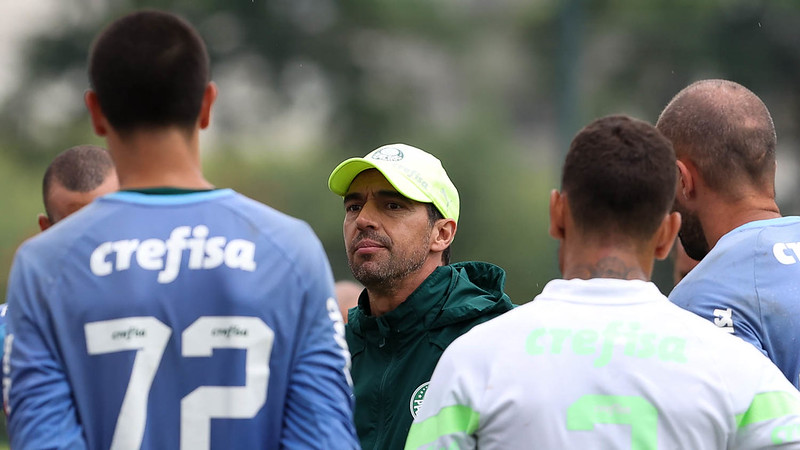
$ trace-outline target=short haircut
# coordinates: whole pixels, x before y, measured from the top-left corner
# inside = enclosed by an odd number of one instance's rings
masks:
[[[174,15],[158,11],[146,10],[127,15],[114,22],[101,32],[93,44],[89,59],[89,76],[91,87],[96,93],[101,109],[114,129],[122,134],[142,128],[163,128],[175,126],[188,130],[192,128],[198,118],[205,89],[210,79],[208,54],[202,39],[189,23]]]
[[[564,166],[562,176],[562,191],[567,197],[569,208],[576,226],[583,235],[600,237],[615,236],[628,236],[638,240],[648,239],[655,233],[666,214],[670,211],[674,198],[677,180],[676,158],[671,143],[651,125],[645,122],[622,115],[613,115],[596,120],[581,130],[572,141]]]
[[[694,164],[706,184],[717,192],[734,194],[742,183],[763,187],[774,193],[776,133],[772,118],[764,103],[751,91],[739,84],[725,80],[704,80],[693,83],[679,92],[670,102],[661,114],[656,126],[673,144],[678,158],[688,157]]]
[[[114,163],[108,151],[101,147],[90,145],[81,145],[67,149],[55,157],[46,170],[43,178],[42,191],[44,207],[48,218],[52,221],[53,217],[49,201],[49,195],[53,182],[57,182],[69,191],[78,192],[89,192],[100,186],[111,173],[114,168]]]

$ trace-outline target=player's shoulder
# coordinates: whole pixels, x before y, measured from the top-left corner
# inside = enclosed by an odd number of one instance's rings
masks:
[[[788,266],[793,266],[800,262],[800,217],[790,216],[775,219],[753,222],[761,226],[753,226],[753,231],[757,232],[755,255],[762,268]]]
[[[268,205],[239,193],[235,193],[225,204],[227,208],[258,229],[269,234],[273,234],[277,232],[284,234],[290,234],[300,235],[313,234],[313,231],[307,222],[303,220],[278,210]]]
[[[776,246],[789,244],[789,248],[798,241],[797,237],[800,232],[800,216],[787,216],[778,218],[753,221],[740,226],[720,238],[715,248],[719,247],[731,254],[741,253],[749,257],[772,256]]]
[[[724,303],[726,298],[739,303],[744,296],[755,296],[755,281],[764,277],[764,268],[778,263],[792,265],[800,262],[800,244],[797,237],[800,233],[800,217],[788,216],[780,218],[756,221],[745,224],[724,235],[702,260],[670,293],[669,300],[679,304],[696,304],[703,303],[703,299],[713,297],[717,303]],[[794,252],[796,246],[798,251]]]
[[[536,315],[534,301],[524,305],[518,306],[502,314],[476,325],[468,331],[457,338],[448,348],[453,347],[454,351],[463,351],[475,356],[481,353],[487,357],[493,357],[497,355],[499,350],[505,347],[510,342],[516,342],[523,338],[524,330],[528,330],[535,321]]]
[[[94,227],[104,216],[113,215],[113,208],[93,202],[58,222],[48,229],[29,238],[22,243],[17,250],[17,256],[28,255],[41,261],[56,261],[63,255],[69,253],[74,246],[81,242],[81,236],[95,234]]]
[[[668,298],[675,303],[702,303],[704,298],[711,297],[727,297],[726,292],[737,298],[742,296],[746,292],[752,291],[754,285],[753,256],[755,250],[757,237],[755,234],[747,235],[741,234],[723,242],[722,240],[670,291]]]
[[[307,222],[303,220],[280,211],[270,206],[238,193],[225,202],[226,207],[247,224],[247,228],[255,232],[254,241],[262,248],[261,254],[291,262],[301,276],[306,276],[311,273],[317,273],[321,268],[320,261],[325,260],[327,265],[327,257],[318,236]]]
[[[689,338],[700,351],[705,353],[704,359],[717,359],[719,367],[726,367],[726,363],[731,365],[727,368],[732,370],[743,361],[755,359],[757,363],[769,361],[752,344],[738,337],[723,331],[712,322],[690,311],[673,304],[665,303],[662,307],[661,314],[662,322],[661,327],[666,328],[670,327],[680,332],[680,334]],[[731,355],[736,355],[736,358],[731,358]]]

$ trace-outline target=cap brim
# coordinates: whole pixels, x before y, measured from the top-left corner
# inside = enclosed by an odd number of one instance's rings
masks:
[[[375,168],[373,164],[362,158],[350,158],[339,164],[332,172],[329,178],[328,183],[329,189],[337,195],[344,196],[353,180],[357,175],[363,171],[371,168]]]
[[[344,196],[347,192],[353,180],[362,172],[369,169],[375,169],[382,173],[389,183],[399,192],[404,196],[410,199],[421,202],[432,203],[432,199],[409,180],[398,170],[396,170],[389,164],[383,165],[378,161],[370,161],[363,158],[351,158],[339,164],[332,172],[328,181],[328,185],[330,190],[337,195]]]

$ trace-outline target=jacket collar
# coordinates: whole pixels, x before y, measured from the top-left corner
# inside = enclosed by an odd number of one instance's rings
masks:
[[[393,310],[379,317],[370,316],[369,299],[366,288],[359,297],[358,307],[351,310],[348,319],[348,328],[357,335],[362,336],[375,333],[383,337],[412,334],[416,331],[436,328],[467,320],[482,315],[485,309],[495,307],[498,302],[506,302],[510,307],[511,301],[503,291],[505,279],[505,272],[494,264],[479,262],[463,262],[445,266],[438,267],[406,300]]]

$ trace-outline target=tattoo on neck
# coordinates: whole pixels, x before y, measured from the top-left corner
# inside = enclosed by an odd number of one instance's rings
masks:
[[[584,264],[576,268],[576,272],[586,278],[610,278],[627,279],[642,278],[643,274],[638,266],[628,266],[625,261],[617,257],[611,256],[600,258],[594,265],[588,264]]]

